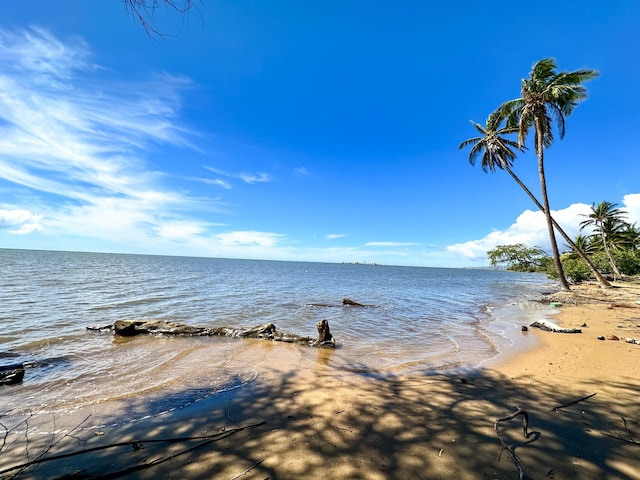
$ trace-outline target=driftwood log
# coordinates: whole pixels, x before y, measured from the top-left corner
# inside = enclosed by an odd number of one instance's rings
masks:
[[[347,297],[344,297],[342,301],[343,306],[364,307],[373,307],[376,305],[362,304],[351,299]]]
[[[244,329],[225,327],[201,327],[188,325],[183,323],[158,320],[142,320],[136,321],[120,320],[111,325],[100,327],[87,327],[88,330],[97,331],[113,331],[116,335],[125,336],[133,336],[146,334],[159,335],[204,336],[220,336],[242,338],[255,338],[290,343],[295,343],[309,346],[335,348],[335,341],[330,331],[328,320],[322,320],[317,323],[318,336],[316,339],[278,331],[276,326],[271,323],[264,324]]]
[[[578,328],[566,329],[568,328],[563,328],[552,322],[546,321],[539,322],[535,321],[529,326],[533,327],[538,328],[544,331],[560,333],[582,333],[582,330]]]
[[[348,307],[376,307],[376,305],[368,304],[363,304],[355,301],[347,297],[344,297],[340,306],[340,304],[315,303],[309,303],[304,305],[310,307],[327,307],[331,308]]]

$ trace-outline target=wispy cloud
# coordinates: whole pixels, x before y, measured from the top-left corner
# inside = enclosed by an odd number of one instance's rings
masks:
[[[192,178],[189,180],[197,181],[210,185],[212,185],[220,187],[224,189],[232,189],[232,187],[231,183],[226,180],[222,179],[197,178]]]
[[[215,167],[205,165],[204,168],[213,173],[226,177],[226,178],[239,179],[249,184],[264,183],[272,181],[271,175],[263,172],[250,173],[246,172],[230,173]]]
[[[325,237],[329,240],[333,240],[343,238],[347,235],[344,234],[329,234]]]
[[[180,191],[173,191],[161,183],[166,173],[155,171],[148,161],[149,154],[159,146],[191,148],[191,139],[197,135],[179,122],[180,99],[185,89],[193,88],[192,82],[185,77],[161,74],[142,80],[124,81],[93,75],[106,70],[92,62],[90,49],[82,39],[74,38],[62,41],[39,27],[26,30],[0,30],[0,179],[21,187],[32,198],[40,198],[30,205],[24,204],[16,197],[11,204],[6,197],[1,224],[14,233],[42,232],[117,240],[128,239],[175,238],[204,233],[210,226],[207,222],[184,219],[184,214],[190,209],[212,209],[212,199],[191,197]]]

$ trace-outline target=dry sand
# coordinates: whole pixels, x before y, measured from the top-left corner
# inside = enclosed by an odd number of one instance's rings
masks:
[[[584,325],[582,334],[550,333],[534,329],[522,335],[536,335],[538,345],[532,350],[504,359],[501,364],[472,373],[402,377],[386,375],[375,377],[335,371],[330,366],[331,351],[322,350],[301,356],[299,347],[247,341],[246,361],[264,365],[264,370],[250,387],[214,396],[180,410],[120,426],[96,429],[82,428],[67,434],[64,429],[82,421],[87,411],[48,421],[50,425],[31,425],[29,433],[8,435],[0,457],[0,471],[49,449],[48,456],[123,442],[158,440],[105,449],[40,464],[21,473],[18,478],[154,478],[273,479],[519,479],[518,469],[502,446],[494,428],[495,421],[520,407],[529,414],[531,435],[525,439],[520,417],[500,424],[505,442],[513,447],[530,479],[640,479],[640,346],[619,340],[598,340],[598,336],[640,337],[640,284],[620,283],[612,290],[600,291],[594,286],[575,287],[573,293],[546,298],[563,304],[551,319],[566,328]],[[127,474],[112,473],[144,466]],[[17,470],[0,474],[9,479]],[[590,398],[553,410],[593,394]],[[187,437],[206,437],[192,440],[178,440]],[[38,431],[55,432],[39,436]]]

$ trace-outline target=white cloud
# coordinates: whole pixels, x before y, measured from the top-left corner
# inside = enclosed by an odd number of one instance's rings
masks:
[[[345,234],[329,234],[325,237],[329,240],[331,240],[343,238],[345,237]]]
[[[43,229],[41,223],[42,215],[34,214],[26,210],[16,209],[0,209],[0,230],[5,229],[10,233],[20,235],[28,234],[36,231],[40,231]]]
[[[504,245],[520,243],[530,246],[537,246],[549,252],[550,246],[546,221],[544,215],[541,211],[526,210],[516,219],[515,223],[505,230],[495,230],[483,238],[459,244],[451,245],[446,248],[447,252],[460,255],[467,259],[472,260],[486,257],[486,252],[498,245]],[[571,205],[565,209],[552,211],[552,215],[571,239],[580,233],[579,224],[590,211],[590,205],[578,203]],[[561,251],[564,241],[561,236],[557,234],[556,238]]]
[[[635,194],[628,194],[624,196],[622,201],[623,205],[623,209],[627,212],[627,216],[626,221],[632,224],[637,222],[640,227],[640,192]]]

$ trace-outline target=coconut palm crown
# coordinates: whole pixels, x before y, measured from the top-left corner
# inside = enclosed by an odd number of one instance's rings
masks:
[[[516,157],[515,150],[524,150],[516,141],[507,138],[503,135],[513,134],[518,132],[518,128],[514,127],[501,127],[501,119],[495,112],[487,118],[486,125],[483,126],[473,121],[470,122],[480,135],[480,136],[468,139],[462,142],[458,148],[462,149],[472,145],[469,155],[469,162],[474,165],[479,155],[482,155],[481,163],[481,167],[484,172],[490,171],[493,173],[497,169],[506,169],[511,168]]]
[[[512,127],[518,125],[518,142],[520,146],[524,145],[530,129],[534,127],[536,151],[537,154],[539,146],[547,148],[553,143],[554,139],[552,125],[556,123],[560,140],[565,136],[565,118],[571,114],[579,102],[588,98],[587,89],[581,84],[600,75],[597,71],[584,69],[567,72],[556,73],[557,66],[554,59],[548,58],[539,61],[534,65],[528,79],[523,79],[521,90],[522,97],[505,103],[497,111],[500,116],[507,119],[507,124]]]

